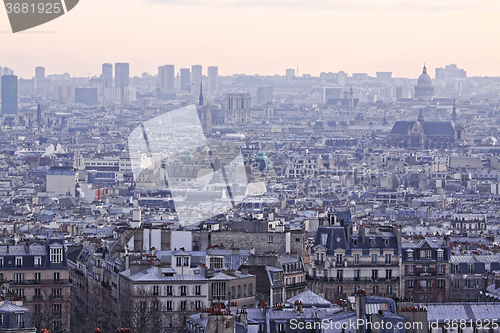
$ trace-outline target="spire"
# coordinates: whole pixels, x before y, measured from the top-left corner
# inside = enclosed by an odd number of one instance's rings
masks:
[[[456,110],[455,99],[454,97],[453,104],[452,117],[452,121],[455,122],[456,122],[457,115]]]
[[[422,124],[424,121],[423,111],[424,110],[420,109],[420,113],[418,118],[418,122]]]
[[[427,74],[427,72],[426,67],[424,62],[423,73],[423,74]]]
[[[203,96],[202,83],[200,83],[200,89],[199,104],[201,106],[203,106]]]

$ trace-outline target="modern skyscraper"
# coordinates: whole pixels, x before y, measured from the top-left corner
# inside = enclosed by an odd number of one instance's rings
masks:
[[[189,92],[190,80],[190,69],[188,68],[183,68],[181,69],[180,70],[180,79],[181,91],[185,92]]]
[[[35,67],[35,78],[38,79],[45,79],[45,67],[39,66],[37,67]]]
[[[158,67],[158,73],[159,83],[158,87],[162,90],[175,90],[175,72],[174,65],[166,65]]]
[[[120,88],[122,96],[122,100],[125,92],[125,88],[129,86],[129,64],[127,63],[116,63],[115,66],[115,86],[116,88]]]
[[[194,96],[198,97],[200,93],[200,86],[202,82],[202,66],[200,65],[193,65],[191,69],[191,84],[194,85],[194,91],[190,91]]]
[[[207,72],[208,70],[208,88],[209,96],[211,96],[217,92],[218,90],[218,67],[216,66],[209,66]]]
[[[1,79],[1,108],[2,114],[17,114],[18,110],[18,77],[14,75],[3,75]]]
[[[112,87],[113,75],[113,65],[109,63],[106,63],[102,65],[102,69],[101,80],[102,78],[105,82],[106,87]]]
[[[286,69],[286,77],[293,77],[297,76],[295,74],[295,69],[291,68],[290,69]]]

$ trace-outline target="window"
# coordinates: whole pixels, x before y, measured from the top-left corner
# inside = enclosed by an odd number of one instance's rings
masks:
[[[407,265],[407,274],[409,275],[413,275],[414,273],[414,266],[412,265]]]
[[[197,285],[199,286],[195,286],[195,295],[201,295],[201,286]]]
[[[437,266],[438,270],[438,274],[444,274],[445,268],[445,266],[443,265],[439,265]]]
[[[371,245],[373,248],[376,244],[376,241],[373,237],[371,240]]]
[[[212,298],[225,300],[226,294],[226,284],[223,282],[214,282],[213,284],[212,282],[211,290]]]
[[[285,333],[285,326],[287,326],[283,323],[278,323],[277,326],[277,333]]]
[[[438,250],[437,253],[437,259],[439,260],[443,260],[444,258],[444,251],[440,250],[442,251]]]
[[[19,328],[23,328],[24,326],[24,314],[22,313],[16,313],[16,317],[17,327]]]
[[[173,295],[173,287],[171,286],[167,286],[166,288],[166,292],[167,296],[169,296]]]
[[[372,270],[372,280],[378,280],[378,270]]]
[[[53,324],[53,330],[54,332],[58,332],[62,330],[62,322],[60,321],[54,321]]]
[[[176,266],[182,266],[182,257],[177,257],[176,260]]]
[[[379,290],[378,286],[375,285],[374,287],[373,285],[372,292],[374,295],[378,294]]]
[[[353,239],[353,246],[357,246],[358,244],[358,240],[357,239]]]
[[[153,295],[159,295],[159,286],[153,286]]]
[[[361,289],[359,285],[356,285],[354,288],[354,292],[355,294],[361,290],[359,289]]]
[[[35,304],[35,309],[34,307],[35,311],[35,314],[40,314],[41,312],[41,304]]]
[[[428,265],[424,265],[423,264],[422,269],[423,274],[428,274],[429,272],[429,267]]]
[[[36,283],[40,283],[41,279],[41,274],[40,272],[36,272],[34,275],[34,279]]]
[[[392,271],[393,270],[390,269],[386,270],[386,278],[387,280],[391,280],[392,278]]]
[[[437,287],[440,289],[444,289],[445,287],[445,280],[441,279],[438,279],[437,282]]]
[[[238,285],[238,291],[237,298],[241,298],[242,292],[242,290],[241,285]]]
[[[189,262],[189,257],[184,257],[184,266],[189,266],[190,265]]]
[[[243,293],[243,297],[247,297],[247,284],[244,284]]]
[[[409,261],[413,261],[413,251],[409,250],[407,252],[407,260]]]
[[[51,291],[52,300],[53,299],[62,299],[62,289],[60,288],[53,288]]]
[[[181,296],[186,296],[187,294],[187,287],[185,286],[181,286],[180,288],[180,292]]]
[[[60,279],[60,273],[58,272],[54,272],[54,282],[58,282]]]
[[[224,262],[223,264],[224,258],[222,257],[210,257],[210,268],[213,269],[220,269],[224,267]]]
[[[342,265],[343,263],[343,255],[341,254],[337,254],[336,257],[336,265]]]
[[[392,295],[393,293],[393,286],[389,285],[388,287],[387,285],[386,291],[387,295]]]
[[[392,255],[390,254],[386,254],[385,257],[385,263],[386,265],[390,265],[392,262]]]
[[[35,267],[41,267],[42,263],[41,265],[41,257],[35,257],[34,260]]]
[[[62,247],[54,247],[50,248],[50,261],[53,263],[62,263],[62,254],[63,250]]]
[[[36,299],[40,299],[41,297],[41,289],[39,288],[35,288],[34,293],[34,298]]]
[[[474,266],[473,264],[469,264],[468,266],[468,270],[469,274],[474,274]]]
[[[387,248],[389,245],[389,239],[385,239],[384,242],[384,244]]]
[[[196,310],[202,309],[201,308],[201,301],[197,300],[196,302],[195,300],[195,306]]]
[[[166,310],[169,311],[173,311],[173,302],[171,301],[167,301],[166,304]]]
[[[234,286],[231,287],[230,296],[232,298],[237,298],[236,291],[236,287]]]
[[[249,296],[253,296],[253,284],[249,284]]]
[[[343,281],[343,270],[337,270],[337,280],[339,281]]]
[[[407,284],[408,289],[414,289],[414,280],[409,280],[408,279]]]
[[[24,273],[14,273],[14,282],[17,283],[22,283],[24,280]]]
[[[4,265],[4,258],[2,257],[0,257],[0,267],[3,267]]]
[[[16,265],[17,267],[21,267],[23,263],[23,258],[21,257],[16,257],[15,259]]]
[[[55,316],[60,316],[62,313],[62,305],[60,304],[53,304],[52,307],[52,315]]]
[[[357,265],[360,263],[360,255],[358,254],[354,254],[354,264]]]
[[[337,286],[337,292],[338,294],[342,294],[343,292],[343,287],[344,286],[341,285]]]
[[[376,254],[372,254],[371,257],[372,265],[376,265],[378,262],[378,255]]]
[[[268,241],[269,243],[273,243],[273,236],[268,236]]]
[[[359,281],[360,279],[360,270],[354,270],[354,279],[355,281]]]
[[[321,233],[321,244],[326,247],[327,246],[328,234],[323,233],[322,235]]]

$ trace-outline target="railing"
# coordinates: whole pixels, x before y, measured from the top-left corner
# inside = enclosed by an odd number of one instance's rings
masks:
[[[39,295],[37,296],[33,296],[33,301],[41,301],[43,300],[43,296]]]
[[[297,288],[306,287],[308,282],[304,281],[302,282],[287,284],[285,286],[286,289],[293,289]]]
[[[334,277],[320,277],[308,276],[309,281],[310,280],[324,280],[334,282],[343,282],[347,283],[352,282],[395,282],[399,281],[400,277],[393,277],[388,279],[379,277],[378,278],[368,277],[358,277],[360,278],[352,277],[344,277],[340,278]]]
[[[55,280],[51,279],[41,280],[28,280],[24,279],[26,280],[12,280],[8,282],[12,285],[51,285],[58,284],[56,285],[63,284],[70,284],[70,280],[68,279],[63,279]]]

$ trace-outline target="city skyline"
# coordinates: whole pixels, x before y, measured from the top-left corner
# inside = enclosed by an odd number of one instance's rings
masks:
[[[362,72],[374,76],[376,71],[392,71],[395,77],[417,77],[424,62],[430,69],[455,63],[461,68],[466,68],[470,76],[500,76],[500,69],[495,60],[500,48],[490,41],[491,32],[499,29],[500,5],[494,1],[428,2],[377,1],[369,3],[362,1],[332,3],[319,0],[311,2],[297,1],[278,1],[250,3],[246,1],[217,1],[209,3],[195,0],[186,2],[169,1],[111,0],[104,2],[90,0],[80,3],[77,9],[58,19],[36,28],[16,34],[9,33],[7,14],[3,12],[4,19],[0,21],[0,41],[9,46],[0,52],[1,66],[13,68],[19,77],[31,77],[35,66],[44,65],[48,75],[69,72],[76,76],[99,75],[101,63],[127,62],[131,64],[131,76],[139,76],[144,72],[155,73],[158,66],[171,62],[178,68],[188,68],[195,64],[218,67],[221,76],[237,73],[269,75],[280,74],[287,68],[299,68],[299,72],[318,76],[320,72]]]

